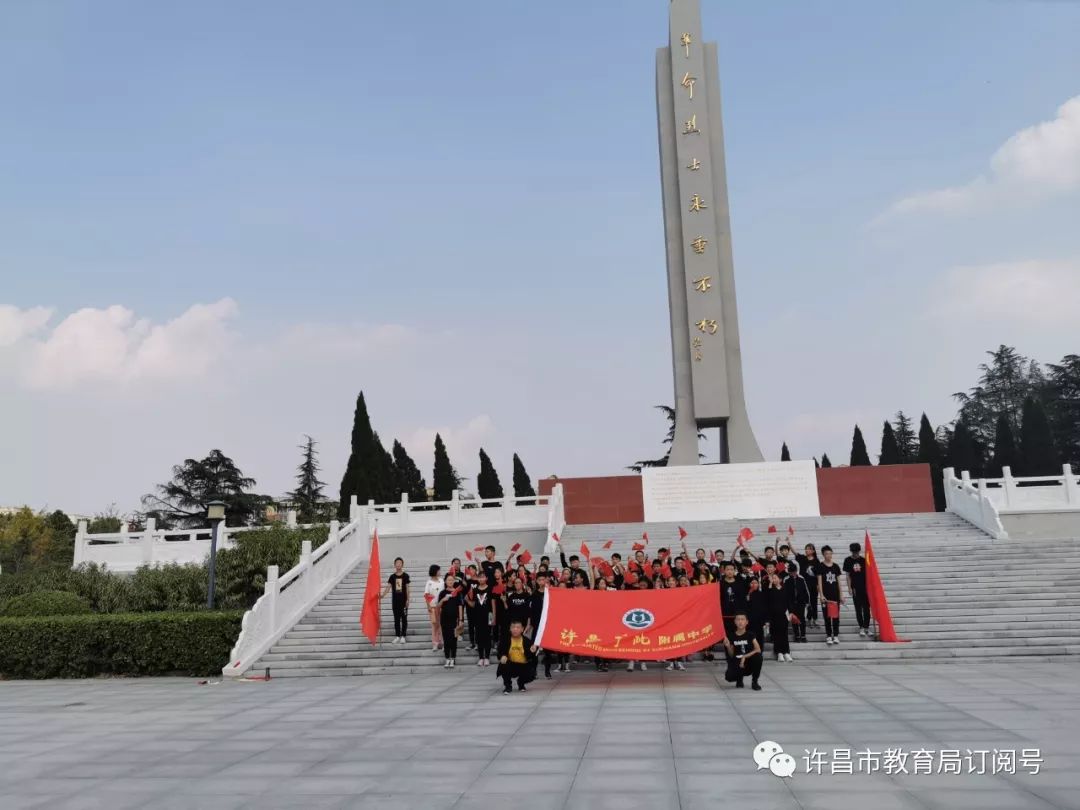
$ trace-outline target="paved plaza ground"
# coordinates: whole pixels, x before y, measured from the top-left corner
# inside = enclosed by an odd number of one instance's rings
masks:
[[[0,682],[0,808],[276,808],[354,808],[420,810],[513,808],[517,810],[662,810],[730,807],[889,810],[896,808],[1080,808],[1080,664],[1016,663],[993,664],[784,666],[767,662],[762,693],[719,684],[720,668],[696,663],[686,673],[573,672],[507,697],[496,691],[495,673],[471,667],[428,675],[298,679],[200,685],[189,679]],[[834,749],[851,749],[853,759],[866,750],[1042,749],[1041,773],[987,774],[828,774]],[[786,779],[756,768],[751,751],[762,740],[778,741],[798,762],[795,775]],[[807,774],[805,748],[827,752],[824,775]]]

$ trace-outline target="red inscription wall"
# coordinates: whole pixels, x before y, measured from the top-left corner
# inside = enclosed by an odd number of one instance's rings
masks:
[[[555,483],[562,483],[567,524],[627,523],[644,522],[642,487],[640,475],[606,477],[545,479],[539,482],[541,495],[549,495]]]
[[[847,515],[934,512],[929,464],[912,464],[871,467],[841,467],[816,470],[821,515]],[[638,475],[619,476],[587,478],[544,479],[539,482],[541,495],[549,495],[555,482],[563,485],[567,524],[583,524],[643,522],[644,518],[641,479]]]
[[[817,476],[821,515],[848,515],[935,512],[929,464],[911,464],[868,467],[850,467],[818,469]]]

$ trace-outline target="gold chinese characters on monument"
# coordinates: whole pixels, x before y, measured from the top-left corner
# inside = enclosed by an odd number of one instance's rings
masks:
[[[680,38],[680,42],[684,49],[686,58],[689,58],[690,45],[691,45],[693,41],[690,33],[683,33]]]
[[[683,134],[685,135],[690,134],[700,134],[700,131],[697,126],[696,121],[696,113],[692,117],[685,122]]]

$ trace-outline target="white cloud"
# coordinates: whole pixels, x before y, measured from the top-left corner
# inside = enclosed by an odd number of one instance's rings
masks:
[[[50,319],[53,313],[52,309],[44,307],[35,307],[25,310],[9,305],[0,305],[0,348],[11,346],[42,329]]]
[[[13,343],[16,349],[22,349],[22,377],[29,386],[40,389],[67,389],[80,384],[129,384],[150,381],[189,381],[205,374],[225,349],[230,337],[228,323],[236,311],[235,301],[227,298],[211,304],[196,304],[173,320],[156,325],[147,319],[138,319],[132,310],[116,304],[105,309],[85,308],[71,314],[41,338],[24,337],[22,344]]]
[[[1007,200],[1026,200],[1080,190],[1080,96],[1075,96],[1061,105],[1055,118],[1021,130],[1007,140],[990,159],[989,171],[966,184],[919,193],[900,200],[889,209],[888,214],[927,213],[951,214],[965,211],[977,206]]]
[[[975,266],[954,267],[947,272],[931,314],[942,317],[963,318],[991,323],[1007,322],[1046,330],[1069,327],[1077,330],[1077,303],[1080,299],[1080,259],[1061,261],[1047,261],[1031,260]]]

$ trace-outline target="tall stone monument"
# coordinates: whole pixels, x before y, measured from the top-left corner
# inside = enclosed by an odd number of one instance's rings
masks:
[[[657,51],[657,102],[674,374],[676,425],[668,462],[670,466],[698,464],[698,428],[720,428],[720,462],[760,462],[763,458],[750,425],[745,404],[730,229],[716,44],[702,42],[700,0],[671,0],[669,45]]]

